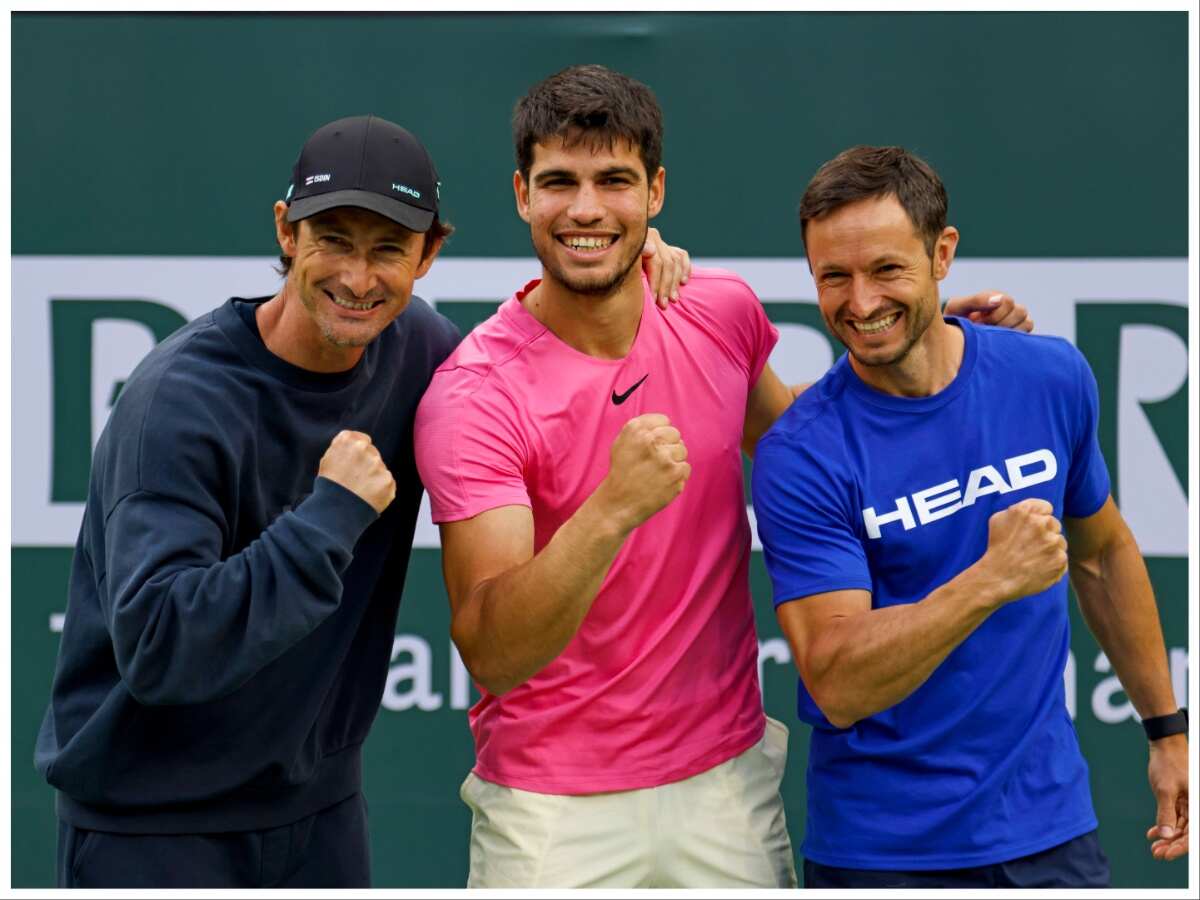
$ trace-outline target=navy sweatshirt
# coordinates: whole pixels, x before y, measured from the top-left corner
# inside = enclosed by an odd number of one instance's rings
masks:
[[[456,328],[416,297],[347,373],[317,374],[291,365],[265,349],[253,321],[254,301],[232,300],[173,334],[142,360],[120,395],[95,452],[86,508],[75,553],[51,702],[38,737],[34,763],[58,792],[59,816],[79,828],[135,833],[174,833],[256,830],[287,824],[350,796],[361,787],[361,745],[379,708],[422,489],[412,455],[412,420],[433,371],[459,341]],[[355,494],[315,474],[332,437],[345,428],[369,434],[397,482],[397,497],[381,516]]]

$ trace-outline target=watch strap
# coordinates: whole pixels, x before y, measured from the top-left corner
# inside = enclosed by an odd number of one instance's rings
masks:
[[[1150,717],[1142,720],[1142,725],[1146,733],[1148,740],[1152,741],[1176,734],[1186,734],[1188,729],[1188,714],[1186,708],[1180,708],[1177,712],[1162,716]]]

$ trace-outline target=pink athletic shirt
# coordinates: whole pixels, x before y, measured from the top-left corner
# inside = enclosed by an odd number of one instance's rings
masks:
[[[491,782],[542,793],[581,794],[649,787],[691,777],[742,752],[762,737],[765,721],[757,675],[757,643],[748,578],[751,543],[743,490],[740,444],[747,400],[779,335],[750,287],[732,272],[699,269],[694,272],[669,311],[658,310],[643,278],[644,304],[639,330],[627,358],[599,360],[569,347],[526,311],[520,301],[538,282],[531,282],[470,334],[436,372],[416,414],[416,456],[435,522],[459,521],[504,505],[529,505],[535,522],[535,551],[539,551],[608,474],[610,446],[627,420],[646,413],[664,413],[681,432],[693,470],[683,493],[628,536],[577,634],[554,661],[500,698],[485,692],[468,716],[478,752],[474,773]]]

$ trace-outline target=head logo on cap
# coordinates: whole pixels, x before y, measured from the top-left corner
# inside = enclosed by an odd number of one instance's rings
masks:
[[[427,232],[438,212],[437,174],[429,155],[417,138],[397,124],[372,116],[358,116],[338,120],[321,127],[307,140],[296,162],[288,197],[288,221],[294,222],[336,207],[346,206],[368,209],[414,231]]]

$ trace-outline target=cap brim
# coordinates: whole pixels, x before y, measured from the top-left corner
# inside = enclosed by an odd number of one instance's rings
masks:
[[[367,209],[385,217],[413,231],[422,233],[428,231],[435,217],[435,213],[372,192],[360,190],[342,190],[296,199],[289,204],[287,218],[288,222],[295,222],[336,207],[354,207]]]

